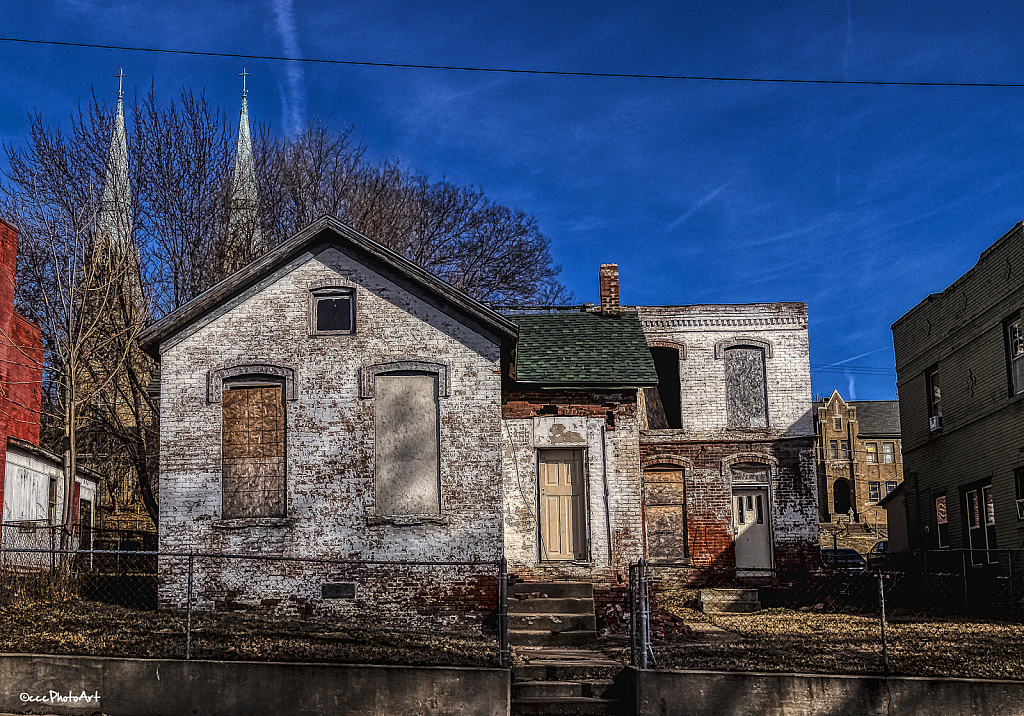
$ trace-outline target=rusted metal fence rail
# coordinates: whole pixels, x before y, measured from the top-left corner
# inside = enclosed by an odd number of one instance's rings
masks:
[[[731,582],[718,573],[703,574],[691,565],[636,564],[630,569],[631,603],[636,619],[629,618],[632,662],[643,669],[641,656],[645,641],[658,668],[939,676],[1024,679],[1024,551],[946,551],[897,553],[862,561],[859,566],[813,570],[780,579],[772,572],[749,576],[744,585]],[[648,609],[640,607],[646,597]]]
[[[0,636],[0,650],[16,651],[192,658],[249,659],[508,666],[510,657],[504,599],[509,579],[504,561],[339,560],[208,553],[63,549],[41,545],[0,547],[0,611],[13,628]]]

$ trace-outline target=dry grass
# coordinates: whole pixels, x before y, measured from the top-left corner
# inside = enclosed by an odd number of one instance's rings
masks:
[[[471,637],[383,629],[328,620],[278,620],[233,614],[193,613],[192,659],[295,661],[403,665],[498,666],[497,639],[492,636]],[[70,599],[61,601],[26,601],[0,606],[0,651],[10,653],[45,653],[150,658],[184,658],[186,617],[174,613],[131,609],[99,603]]]
[[[875,615],[840,614],[773,608],[750,614],[705,614],[694,609],[696,590],[662,589],[658,598],[661,607],[683,619],[694,630],[694,638],[653,644],[657,668],[741,671],[826,673],[835,674],[881,674],[883,669],[880,619]],[[901,675],[1009,679],[1024,680],[1024,625],[1013,623],[961,618],[923,619],[899,615],[887,623],[887,645],[890,673]],[[628,660],[628,645],[622,635],[601,640],[607,653]]]

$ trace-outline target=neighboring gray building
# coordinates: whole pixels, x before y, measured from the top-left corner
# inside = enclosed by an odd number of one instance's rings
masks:
[[[1024,222],[1018,224],[982,253],[976,265],[940,293],[930,295],[893,324],[905,477],[903,495],[907,515],[909,546],[913,549],[1018,549],[1024,539],[1024,305]],[[996,560],[994,553],[973,552],[971,558],[977,567]]]
[[[513,323],[334,219],[327,216],[148,329],[141,344],[161,365],[160,549],[264,556],[365,560],[497,561],[502,554],[501,407],[500,348],[516,336]],[[375,576],[310,564],[196,560],[195,588],[200,608],[290,609],[310,613],[345,612],[353,603],[374,604],[382,620],[404,610],[406,619],[437,619],[428,605],[444,603],[444,594],[462,589],[481,599],[478,614],[464,601],[459,604],[471,620],[493,609],[495,595],[468,586],[458,570],[435,572],[420,581],[378,569]],[[167,607],[185,605],[185,561],[161,558],[159,602]]]

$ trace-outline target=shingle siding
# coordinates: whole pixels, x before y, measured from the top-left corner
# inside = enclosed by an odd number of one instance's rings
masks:
[[[1018,224],[982,254],[977,264],[941,293],[932,294],[893,324],[906,480],[906,496],[911,547],[935,548],[934,496],[946,493],[951,547],[964,546],[961,487],[980,480],[991,480],[995,496],[997,547],[1017,549],[1024,540],[1024,525],[1016,517],[1013,469],[1024,466],[1024,395],[1011,396],[1004,333],[1005,321],[1024,307],[1024,224]],[[929,401],[925,373],[932,365],[938,368],[942,394],[942,429],[929,430]]]

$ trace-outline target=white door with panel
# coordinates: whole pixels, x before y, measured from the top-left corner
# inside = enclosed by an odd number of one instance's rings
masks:
[[[581,450],[541,450],[539,462],[539,488],[541,555],[543,560],[586,560],[586,521]]]
[[[766,487],[734,487],[732,505],[737,576],[747,573],[768,571],[772,569],[772,559],[770,517],[768,506],[768,491]]]

